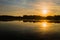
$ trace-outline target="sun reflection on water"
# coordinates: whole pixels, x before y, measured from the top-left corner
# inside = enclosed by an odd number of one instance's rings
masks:
[[[40,27],[39,29],[42,34],[44,34],[49,33],[52,29],[52,24],[48,22],[45,20],[43,20],[40,24],[39,28]]]
[[[47,22],[42,22],[42,27],[47,27],[47,25],[48,27]]]

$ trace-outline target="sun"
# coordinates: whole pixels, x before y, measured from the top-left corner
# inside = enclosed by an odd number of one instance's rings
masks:
[[[48,12],[48,10],[47,9],[43,9],[42,12],[45,16]]]
[[[42,8],[41,13],[42,11],[41,16],[45,16],[43,17],[48,16],[48,9],[43,9]]]

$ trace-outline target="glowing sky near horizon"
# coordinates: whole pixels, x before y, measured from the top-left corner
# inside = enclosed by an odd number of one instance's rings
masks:
[[[60,0],[0,0],[0,15],[32,15],[36,14],[37,15],[38,14],[39,15],[43,9],[44,12],[46,12],[48,11],[56,15],[60,15]],[[44,8],[46,9],[48,10],[44,10]]]

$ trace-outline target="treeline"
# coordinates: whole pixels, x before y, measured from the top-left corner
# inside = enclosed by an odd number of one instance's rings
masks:
[[[20,20],[27,19],[31,20],[29,19],[34,20],[46,20],[44,19],[49,20],[60,20],[60,15],[50,16],[45,17],[34,15],[30,15],[18,16],[14,16],[2,15],[1,17],[0,15],[0,20]]]
[[[9,21],[10,19],[10,21],[15,20],[20,20],[22,18],[19,16],[13,16],[5,15],[1,15],[0,18],[0,22],[1,20],[5,21]]]
[[[47,20],[60,20],[60,15],[49,16],[45,17],[41,16],[31,15],[25,15],[21,18],[26,19],[30,19],[41,20],[39,19],[44,20],[46,19]]]

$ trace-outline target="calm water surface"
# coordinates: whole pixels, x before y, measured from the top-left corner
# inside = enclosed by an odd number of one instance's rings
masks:
[[[33,23],[34,22],[30,22],[16,21],[10,21],[4,22],[0,21],[0,37],[2,38],[9,39],[7,38],[11,39],[22,40],[41,40],[39,39],[44,40],[60,40],[60,23],[50,23],[46,21],[39,22]]]

